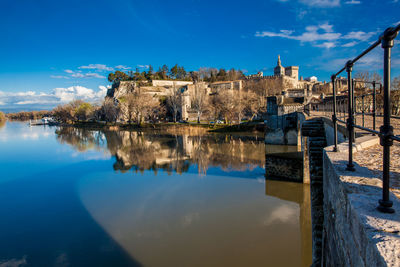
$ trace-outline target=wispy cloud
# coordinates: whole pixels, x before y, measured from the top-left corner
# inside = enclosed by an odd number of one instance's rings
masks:
[[[64,79],[69,79],[70,77],[75,78],[106,78],[106,77],[97,73],[91,73],[93,72],[85,73],[81,72],[83,71],[75,71],[68,69],[63,71],[71,75],[69,76],[71,77],[60,75],[52,75],[51,78]]]
[[[86,66],[81,66],[77,68],[82,69],[94,69],[102,71],[113,71],[114,69],[114,68],[106,66],[107,65],[101,64],[90,64]]]
[[[352,47],[356,45],[357,44],[359,43],[355,41],[351,41],[353,42],[349,42],[341,45],[343,47]]]
[[[378,32],[368,32],[368,33],[361,31],[353,31],[343,36],[343,39],[352,39],[362,41],[366,41],[370,39],[373,35],[377,33]]]
[[[299,0],[299,2],[308,6],[313,7],[321,7],[325,8],[336,7],[340,6],[340,0]]]
[[[50,75],[51,78],[56,79],[69,79],[69,77],[68,76],[58,75]]]
[[[296,35],[293,30],[280,30],[279,32],[263,31],[259,31],[255,33],[255,37],[277,37],[294,40],[300,41],[302,43],[309,43],[316,47],[320,47],[329,49],[338,46],[350,47],[356,45],[358,42],[367,41],[377,32],[373,32],[353,31],[348,33],[344,35],[341,33],[334,31],[332,24],[326,23],[316,25],[310,25],[306,27],[304,32],[300,34]],[[341,44],[342,40],[347,40],[346,44]]]
[[[149,65],[137,65],[138,68],[143,68],[148,69],[149,67]]]
[[[320,44],[317,44],[314,46],[328,49],[335,47],[336,46],[335,42],[324,42]]]
[[[114,69],[118,69],[127,70],[131,69],[131,67],[129,67],[122,65],[118,65],[114,67],[116,68]]]
[[[83,73],[85,74],[78,72],[71,74],[71,77],[78,78],[106,78],[106,77],[97,73]]]
[[[344,2],[346,4],[354,5],[361,4],[361,1],[356,0],[353,0]]]

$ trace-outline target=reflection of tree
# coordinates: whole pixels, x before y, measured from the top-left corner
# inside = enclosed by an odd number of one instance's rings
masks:
[[[103,133],[99,131],[90,131],[86,129],[81,128],[67,127],[62,127],[56,130],[57,138],[60,143],[66,143],[73,146],[77,150],[81,152],[86,151],[90,149],[99,149],[105,142]]]
[[[265,150],[263,141],[255,138],[247,137],[236,137],[228,135],[195,135],[197,136],[164,134],[157,132],[121,131],[93,131],[70,127],[57,129],[57,139],[62,143],[70,144],[79,151],[85,151],[92,148],[98,148],[102,147],[108,149],[111,154],[115,156],[116,160],[114,164],[114,169],[123,172],[130,170],[139,171],[152,170],[156,172],[161,169],[170,173],[175,172],[180,173],[187,172],[191,164],[196,164],[199,173],[206,174],[209,166],[221,167],[224,169],[232,169],[239,170],[252,169],[256,167],[263,167],[265,158],[264,154]]]
[[[198,136],[200,137],[194,137],[193,140],[193,151],[192,158],[193,162],[197,164],[199,174],[206,174],[210,161],[210,154],[209,147],[204,137],[202,136]]]

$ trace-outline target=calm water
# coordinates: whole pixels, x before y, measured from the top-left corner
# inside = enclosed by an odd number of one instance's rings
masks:
[[[0,127],[0,266],[278,266],[309,266],[311,262],[311,232],[308,188],[300,184],[264,180],[265,147],[262,140],[252,137],[245,137],[218,135],[196,136],[164,134],[159,132],[93,131],[71,128],[30,127],[25,123],[8,123]]]

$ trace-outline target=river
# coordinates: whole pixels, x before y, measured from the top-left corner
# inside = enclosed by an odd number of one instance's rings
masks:
[[[159,131],[98,131],[68,127],[29,127],[27,123],[9,122],[0,127],[0,266],[279,266],[311,266],[311,233],[309,189],[301,184],[265,179],[265,146],[262,138],[250,136],[212,134],[192,135],[164,133]]]

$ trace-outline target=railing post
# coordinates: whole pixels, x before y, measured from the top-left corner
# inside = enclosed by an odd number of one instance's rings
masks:
[[[376,83],[377,82],[373,81],[373,130],[376,130]]]
[[[346,70],[348,78],[348,112],[347,127],[349,138],[349,142],[348,163],[346,169],[346,170],[351,171],[355,171],[355,169],[353,163],[353,139],[354,135],[353,112],[353,86],[352,73],[351,75],[353,64],[351,60],[349,60],[346,64]]]
[[[362,95],[362,124],[364,128],[365,126],[365,119],[364,115],[365,117],[365,113],[364,109],[365,111],[364,98],[366,96]]]
[[[336,78],[333,74],[331,77],[333,92],[333,113],[332,118],[334,130],[334,147],[333,151],[336,152],[337,152],[337,122],[336,105],[336,90],[335,81]]]
[[[357,124],[357,111],[356,107],[357,97],[356,97],[354,92],[355,92],[354,90],[356,83],[354,79],[352,79],[353,83],[352,81],[352,93],[353,109],[353,125],[356,124]],[[355,139],[354,133],[353,136],[353,141],[354,143]],[[353,128],[353,134],[355,131],[354,130],[354,126]]]
[[[390,124],[390,119],[391,115],[390,108],[390,82],[391,60],[391,49],[394,44],[394,39],[397,35],[397,31],[393,31],[393,28],[389,28],[385,30],[382,38],[381,45],[384,50],[384,65],[383,69],[384,73],[383,77],[384,101],[384,115],[383,124],[380,128],[380,143],[383,147],[383,176],[382,178],[383,182],[382,199],[379,200],[379,206],[377,207],[379,211],[387,213],[394,213],[394,209],[392,208],[393,202],[389,200],[390,164],[390,148],[393,144],[393,140],[391,138],[393,135],[393,128]]]

